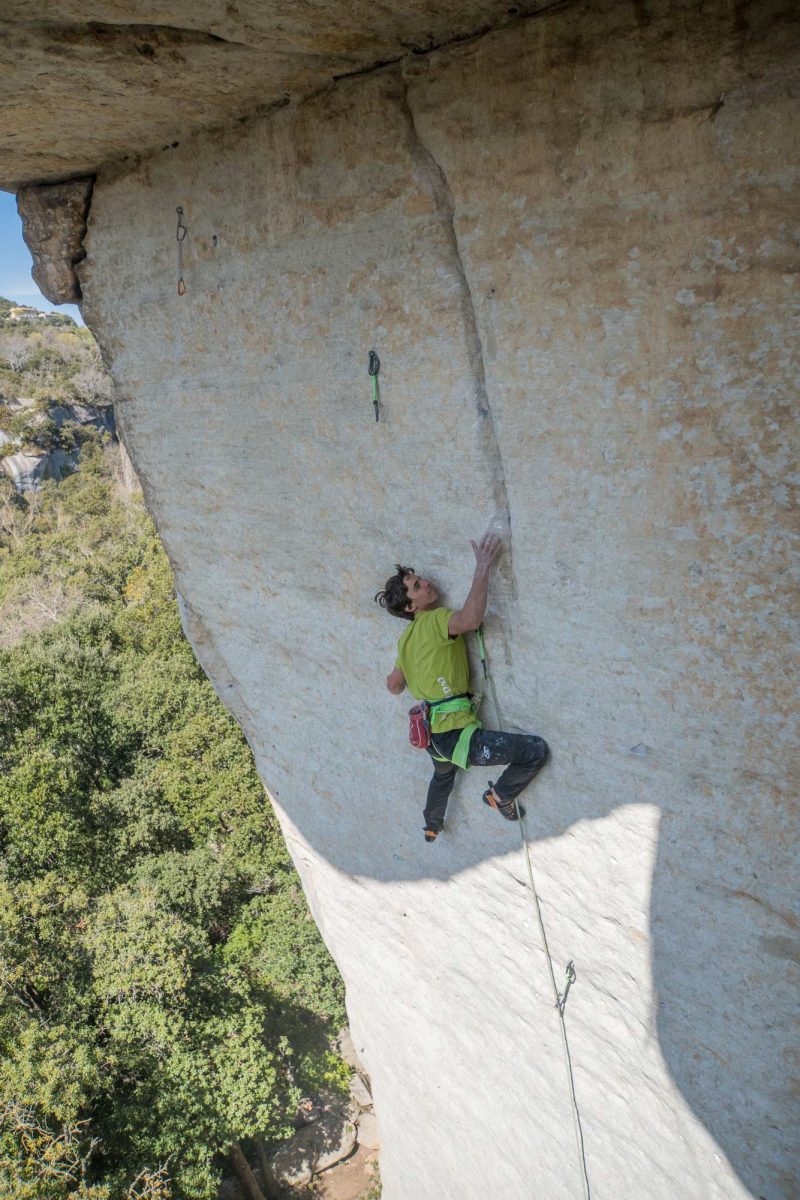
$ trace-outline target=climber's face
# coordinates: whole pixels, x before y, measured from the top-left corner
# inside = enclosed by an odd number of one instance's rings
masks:
[[[409,573],[402,578],[409,602],[406,610],[414,613],[434,608],[439,599],[439,594],[428,579],[423,578],[413,573]]]

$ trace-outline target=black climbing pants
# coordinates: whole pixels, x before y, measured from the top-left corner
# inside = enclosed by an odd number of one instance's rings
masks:
[[[509,764],[495,783],[494,790],[501,800],[514,800],[538,773],[547,761],[549,751],[546,741],[535,735],[522,735],[484,729],[477,729],[470,740],[468,765],[489,767],[501,764]],[[434,759],[434,773],[429,785],[426,804],[424,811],[425,827],[438,832],[442,829],[448,799],[454,786],[458,768],[451,762],[439,762]],[[453,751],[461,731],[456,730],[435,736],[435,745],[428,750],[431,755],[438,752],[443,758]]]

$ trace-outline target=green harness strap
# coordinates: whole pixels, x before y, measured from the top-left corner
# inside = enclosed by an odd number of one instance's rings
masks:
[[[429,702],[435,710],[432,716],[432,724],[440,714],[444,714],[461,711],[471,711],[473,706],[472,701],[468,696],[460,696],[449,700]]]
[[[479,721],[474,721],[462,729],[450,759],[436,754],[431,755],[435,760],[441,762],[449,762],[466,771],[470,740],[475,730],[481,727]],[[431,734],[433,739],[433,722],[439,714],[463,711],[474,712],[472,701],[466,697],[462,697],[436,704],[435,711],[431,718]],[[435,748],[435,741],[431,743]]]

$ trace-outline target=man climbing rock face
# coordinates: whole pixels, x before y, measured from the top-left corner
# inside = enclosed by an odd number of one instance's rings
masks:
[[[470,673],[464,633],[478,629],[485,615],[490,573],[501,548],[501,540],[488,531],[478,543],[471,541],[476,563],[472,584],[464,605],[457,611],[440,605],[440,595],[429,579],[418,576],[412,568],[397,564],[395,573],[374,599],[390,613],[411,623],[399,639],[396,665],[385,681],[390,692],[399,696],[407,685],[414,696],[430,705],[430,744],[427,750],[434,762],[434,772],[428,790],[425,812],[424,839],[433,843],[442,829],[447,804],[459,767],[508,764],[500,778],[483,793],[483,801],[511,822],[526,814],[515,799],[546,763],[549,749],[542,737],[482,729],[469,694]]]

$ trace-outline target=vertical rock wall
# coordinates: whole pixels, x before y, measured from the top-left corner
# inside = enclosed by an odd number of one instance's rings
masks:
[[[471,577],[468,541],[490,522],[505,531],[508,550],[493,591],[487,638],[506,723],[544,734],[554,758],[530,793],[528,830],[554,961],[578,965],[566,1014],[593,1196],[787,1199],[794,1194],[784,1053],[797,920],[788,912],[790,685],[788,669],[790,300],[798,259],[791,241],[790,98],[797,81],[785,6],[676,5],[577,6],[402,66],[344,82],[306,104],[184,144],[95,185],[82,278],[86,318],[104,346],[119,386],[118,421],[175,569],[188,632],[217,689],[247,730],[322,931],[346,978],[353,1031],[374,1079],[386,1200],[557,1200],[582,1194],[559,1030],[516,832],[479,804],[485,777],[471,771],[452,799],[446,836],[428,848],[419,831],[428,766],[405,746],[405,705],[382,690],[401,628],[370,602],[398,557],[433,575],[458,604]],[[370,347],[381,354],[382,420],[375,422],[365,362]],[[176,205],[186,214],[185,296],[177,296]]]

